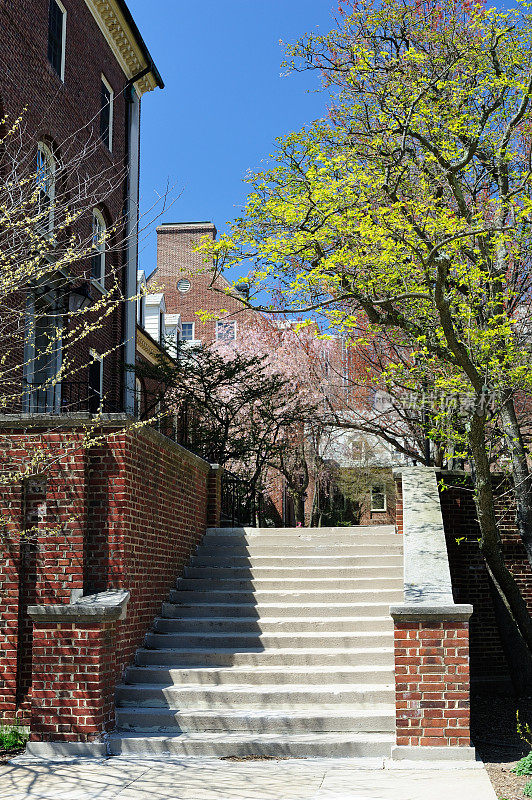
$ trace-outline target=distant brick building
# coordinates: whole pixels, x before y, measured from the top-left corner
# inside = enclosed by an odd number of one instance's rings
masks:
[[[181,338],[185,341],[195,341],[207,344],[220,339],[228,341],[237,338],[240,327],[257,316],[254,312],[246,311],[238,300],[224,294],[224,290],[231,285],[220,275],[212,282],[212,275],[201,254],[194,251],[204,235],[215,239],[217,232],[215,224],[208,222],[167,223],[157,227],[157,266],[148,279],[148,287],[164,293],[167,314],[180,314]],[[202,322],[197,311],[206,311],[219,314],[220,319]]]

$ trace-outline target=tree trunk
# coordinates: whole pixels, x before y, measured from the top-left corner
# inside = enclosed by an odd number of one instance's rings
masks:
[[[303,526],[305,526],[305,508],[304,497],[302,493],[296,492],[294,491],[292,494],[294,505],[294,509],[296,524],[299,523]]]
[[[501,411],[501,417],[503,422],[505,438],[511,455],[513,484],[513,488],[517,509],[517,521],[519,533],[526,551],[528,560],[532,567],[532,477],[529,470],[526,453],[518,421],[512,395],[505,399]]]
[[[495,507],[489,462],[486,451],[485,436],[485,414],[475,411],[472,416],[469,439],[475,471],[474,481],[475,485],[475,501],[481,534],[480,548],[490,575],[499,591],[503,602],[511,614],[528,649],[532,654],[532,620],[528,612],[526,603],[515,580],[504,562],[502,554],[501,543],[495,513]]]

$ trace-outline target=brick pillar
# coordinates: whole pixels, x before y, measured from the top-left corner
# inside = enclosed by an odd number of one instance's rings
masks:
[[[114,706],[113,697],[116,679],[115,656],[117,639],[116,622],[102,622],[98,624],[68,623],[55,623],[34,621],[33,645],[34,663],[32,694],[31,741],[89,742],[99,740],[103,734],[114,725]]]
[[[83,744],[96,743],[86,753],[105,755],[102,736],[114,726],[114,694],[120,656],[119,648],[121,621],[125,618],[129,592],[121,590],[84,597],[72,604],[51,604],[30,606],[28,611],[34,623],[33,640],[34,657],[31,720],[30,753],[34,755],[47,755],[46,742],[63,743],[65,753],[84,755]],[[55,744],[55,754],[63,752]]]
[[[394,618],[396,701],[396,745],[393,758],[435,758],[464,759],[474,757],[470,745],[469,656],[469,629],[468,619],[471,607],[456,607],[455,614],[446,619],[439,618],[428,619],[421,609],[416,620],[413,610],[408,615],[391,612]]]
[[[222,482],[223,468],[216,464],[211,465],[211,471],[208,477],[207,502],[207,527],[219,527],[221,518],[222,490]]]

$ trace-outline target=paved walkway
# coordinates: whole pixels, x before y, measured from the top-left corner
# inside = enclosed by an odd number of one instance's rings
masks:
[[[497,800],[482,764],[452,768],[439,766],[435,769],[402,765],[383,765],[383,761],[361,762],[345,759],[323,759],[237,762],[222,760],[128,760],[123,758],[82,760],[78,759],[55,761],[31,760],[20,757],[0,768],[0,798],[6,800]]]

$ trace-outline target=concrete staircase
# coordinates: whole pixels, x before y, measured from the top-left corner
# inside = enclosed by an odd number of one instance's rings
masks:
[[[402,601],[402,541],[389,526],[369,528],[275,529],[210,529],[148,635],[122,685],[117,688],[117,731],[110,736],[111,753],[125,755],[323,757],[367,757],[389,755],[394,740],[395,720],[393,657],[393,627],[388,604]]]

